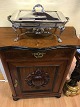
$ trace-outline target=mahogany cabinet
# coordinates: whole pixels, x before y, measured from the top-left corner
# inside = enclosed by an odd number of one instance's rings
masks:
[[[6,50],[4,49],[5,50],[1,52],[1,56],[4,64],[4,67],[6,67],[6,74],[8,78],[9,82],[11,86],[13,99],[16,100],[20,98],[33,97],[44,97],[53,96],[60,97],[61,95],[63,86],[66,79],[66,77],[70,67],[76,49],[75,48],[67,47],[61,47],[53,48],[55,47],[38,49],[29,48],[25,48],[13,47],[11,48],[6,48]]]
[[[47,37],[39,36],[38,38],[37,36],[35,37],[26,35],[26,38],[16,42],[13,41],[15,37],[15,35],[12,29],[13,28],[0,28],[0,56],[6,75],[12,92],[13,100],[17,100],[21,98],[43,97],[47,97],[51,96],[60,97],[62,92],[63,86],[66,80],[67,75],[69,71],[71,63],[75,54],[77,48],[80,48],[80,39],[77,38],[75,34],[75,29],[72,27],[67,27],[63,33],[61,37],[62,41],[63,39],[62,43],[58,43],[57,40],[57,39],[53,34]]]

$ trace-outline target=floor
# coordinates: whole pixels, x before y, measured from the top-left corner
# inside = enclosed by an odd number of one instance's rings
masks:
[[[17,101],[13,101],[11,92],[9,86],[7,82],[0,82],[0,107],[8,107],[6,106],[13,107],[45,107],[43,106],[48,107],[80,107],[80,95],[79,95],[72,97],[67,97],[63,95],[62,96],[61,98],[50,97],[48,98],[39,98],[25,99],[21,99]]]
[[[15,107],[45,107],[43,106],[48,107],[80,107],[80,94],[76,96],[72,97],[66,97],[66,96],[62,94],[61,98],[50,97],[48,98],[34,98],[30,99],[32,98],[28,99],[21,99],[17,101],[13,101],[11,91],[8,83],[6,82],[0,82],[0,107],[8,107],[6,106]],[[72,72],[75,66],[75,57],[74,60],[72,63],[69,75],[68,74],[68,79],[71,72]]]

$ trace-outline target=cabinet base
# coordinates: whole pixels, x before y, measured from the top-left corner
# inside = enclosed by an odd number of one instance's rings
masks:
[[[62,96],[60,95],[54,97],[59,98]]]
[[[33,96],[29,97],[31,96],[25,97],[23,97],[19,98],[15,96],[12,95],[12,97],[14,101],[19,101],[17,100],[21,99],[34,98],[45,98],[49,96],[39,96],[31,97]],[[50,96],[48,97],[53,97],[60,98],[61,96],[61,94],[57,94],[59,95]]]
[[[21,98],[16,98],[16,97],[12,95],[12,97],[14,101],[17,101]]]

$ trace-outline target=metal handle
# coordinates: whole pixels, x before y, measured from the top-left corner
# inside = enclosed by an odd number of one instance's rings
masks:
[[[18,81],[15,79],[14,87],[16,88],[18,85]]]
[[[42,52],[38,52],[36,53],[31,53],[33,54],[35,58],[41,58],[45,55],[43,54],[47,54]]]
[[[32,12],[36,12],[35,8],[37,7],[41,7],[43,9],[41,11],[42,13],[45,12],[43,6],[40,4],[38,4],[34,6]]]
[[[9,21],[12,23],[11,19],[10,21],[11,15],[10,15],[7,17],[8,21]]]
[[[67,21],[66,24],[69,20],[69,17],[64,17],[68,20]]]

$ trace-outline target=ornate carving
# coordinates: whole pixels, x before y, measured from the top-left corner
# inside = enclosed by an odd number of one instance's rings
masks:
[[[29,86],[34,87],[38,89],[45,86],[46,85],[47,85],[50,79],[49,74],[46,72],[42,71],[39,69],[37,69],[37,70],[28,75],[25,80]]]
[[[63,93],[67,96],[74,96],[80,93],[80,90],[78,85],[74,86],[69,85],[70,81],[71,80],[67,80],[65,83],[64,87],[63,88]]]

